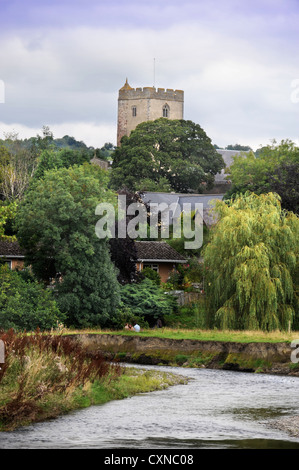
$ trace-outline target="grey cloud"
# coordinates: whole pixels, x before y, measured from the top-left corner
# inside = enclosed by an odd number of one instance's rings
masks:
[[[160,30],[149,29],[76,27],[67,29],[30,30],[2,35],[0,52],[1,78],[6,84],[7,102],[0,107],[0,122],[17,123],[34,128],[40,128],[45,124],[61,126],[65,123],[92,122],[104,129],[116,125],[117,93],[127,76],[132,87],[153,86],[153,58],[156,57],[156,86],[185,90],[185,117],[202,125],[215,143],[224,145],[245,139],[241,143],[252,145],[266,144],[278,134],[295,139],[297,135],[296,110],[286,91],[288,83],[299,77],[294,59],[296,55],[296,44],[292,41],[286,49],[286,38],[282,41],[265,38],[265,31],[258,35],[260,24],[250,26],[250,31],[257,33],[249,38],[246,34],[240,35],[241,24],[230,30],[225,23],[215,23],[212,29],[205,23],[190,21]],[[96,133],[96,127],[92,127],[92,132]]]

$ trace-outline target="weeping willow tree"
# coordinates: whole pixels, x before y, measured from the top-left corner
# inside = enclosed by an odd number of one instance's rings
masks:
[[[298,325],[299,310],[298,283],[299,219],[294,213],[281,210],[279,196],[274,193],[263,194],[259,196],[253,193],[237,196],[232,202],[218,201],[216,208],[220,218],[212,232],[210,241],[204,251],[206,279],[205,285],[210,326],[215,326],[225,329],[261,329],[267,331],[278,329],[285,330]]]

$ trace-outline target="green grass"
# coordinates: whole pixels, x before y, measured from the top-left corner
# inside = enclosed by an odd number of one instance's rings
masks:
[[[73,390],[71,394],[66,395],[59,393],[46,395],[43,400],[37,403],[38,407],[37,411],[26,416],[21,416],[19,420],[17,414],[13,420],[7,423],[0,420],[0,431],[11,431],[19,427],[51,418],[76,410],[85,408],[94,405],[101,405],[112,400],[118,400],[128,398],[137,394],[161,390],[173,385],[187,383],[186,378],[166,372],[150,371],[145,371],[140,369],[126,368],[120,376],[112,379],[97,380],[92,383],[88,383],[83,387],[80,386]],[[0,408],[4,406],[5,401],[10,399],[2,397]]]
[[[163,373],[122,367],[118,364],[107,363],[100,353],[88,359],[85,349],[68,337],[44,336],[38,333],[34,335],[18,334],[11,331],[0,336],[6,343],[6,361],[0,369],[0,431],[10,431],[18,427],[58,416],[64,413],[92,405],[103,404],[110,400],[121,399],[140,393],[163,389],[171,385],[182,382],[182,377],[167,372]]]
[[[173,328],[163,328],[159,329],[145,329],[138,333],[124,330],[103,330],[99,329],[79,330],[70,330],[66,331],[66,334],[85,334],[104,334],[121,335],[149,337],[154,337],[174,339],[185,339],[205,341],[237,342],[241,343],[258,342],[268,342],[272,343],[283,342],[290,342],[295,339],[299,339],[299,331],[291,332],[291,333],[279,331],[266,332],[260,331],[246,331],[224,330],[209,330],[195,329]]]

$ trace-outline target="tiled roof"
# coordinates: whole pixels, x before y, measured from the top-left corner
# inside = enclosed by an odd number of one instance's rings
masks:
[[[217,222],[217,215],[213,209],[217,200],[223,200],[224,194],[188,194],[172,193],[146,192],[141,195],[143,201],[147,204],[160,204],[165,203],[169,206],[165,208],[165,213],[169,214],[169,218],[163,219],[164,225],[171,225],[173,222],[173,217],[178,217],[186,208],[185,204],[190,204],[187,208],[188,211],[189,206],[192,212],[196,208],[195,204],[201,203],[203,210],[203,219],[206,225],[210,227]],[[158,212],[154,205],[151,211],[153,213]]]
[[[174,249],[166,242],[146,241],[135,241],[136,248],[137,250],[137,254],[138,260],[151,261],[162,261],[181,262],[179,263],[187,262],[186,258],[179,253]]]
[[[225,172],[225,169],[230,167],[233,163],[234,159],[233,160],[233,156],[239,156],[248,153],[248,152],[233,150],[216,149],[218,153],[222,156],[223,159],[225,164],[225,168],[215,175],[215,183],[228,183],[228,180],[225,178],[228,176]]]
[[[3,257],[7,256],[8,257],[24,257],[24,254],[21,249],[17,241],[13,242],[4,240],[0,240],[0,256]]]

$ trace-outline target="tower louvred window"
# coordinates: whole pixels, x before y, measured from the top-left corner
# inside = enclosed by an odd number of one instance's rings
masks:
[[[166,103],[163,107],[163,117],[169,118],[170,109],[168,105]]]

